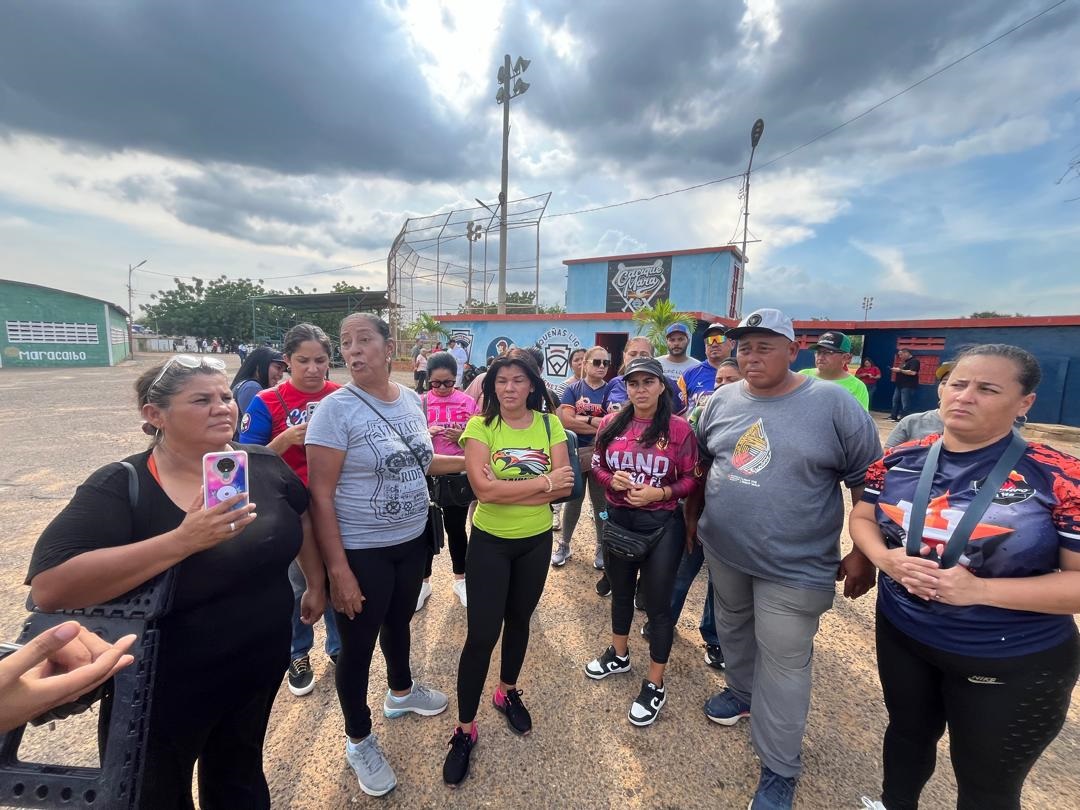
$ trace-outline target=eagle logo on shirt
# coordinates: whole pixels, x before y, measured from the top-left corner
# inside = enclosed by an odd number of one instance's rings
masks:
[[[732,465],[741,472],[747,475],[753,475],[762,471],[769,463],[771,459],[771,445],[763,424],[763,420],[759,417],[740,437],[735,445],[731,460]]]
[[[547,471],[549,464],[549,456],[542,451],[529,448],[505,448],[492,453],[492,463],[501,462],[503,471],[516,469],[519,475],[526,475],[537,476]]]

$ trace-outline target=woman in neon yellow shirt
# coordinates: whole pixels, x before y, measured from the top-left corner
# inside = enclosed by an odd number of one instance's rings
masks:
[[[505,715],[510,729],[521,736],[530,732],[533,724],[516,684],[527,649],[530,619],[543,591],[552,545],[552,515],[549,503],[570,494],[574,481],[563,428],[553,411],[556,407],[532,358],[525,351],[515,350],[492,364],[483,383],[484,412],[470,419],[462,435],[467,473],[478,503],[474,516],[466,564],[468,632],[459,663],[457,689],[459,722],[451,739],[443,770],[444,781],[453,787],[467,776],[471,751],[477,739],[476,715],[493,650],[502,629],[501,680],[493,696],[493,706]]]

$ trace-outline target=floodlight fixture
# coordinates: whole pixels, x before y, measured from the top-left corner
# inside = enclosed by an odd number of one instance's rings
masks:
[[[526,71],[531,63],[531,60],[525,59],[519,56],[515,63],[514,68],[513,75],[518,75]]]
[[[514,88],[514,93],[513,93],[515,97],[524,94],[530,86],[529,83],[524,82],[521,78],[518,78],[515,83]]]

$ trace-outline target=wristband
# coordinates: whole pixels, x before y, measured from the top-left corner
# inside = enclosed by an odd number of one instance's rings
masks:
[[[553,491],[553,483],[550,477],[545,473],[541,473],[541,476],[546,480],[547,484],[545,491],[545,493],[549,493]]]

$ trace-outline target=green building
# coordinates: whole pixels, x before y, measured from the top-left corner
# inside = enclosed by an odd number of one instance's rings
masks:
[[[127,313],[118,306],[99,299],[28,283],[0,279],[0,368],[37,367],[110,366],[129,357]]]

